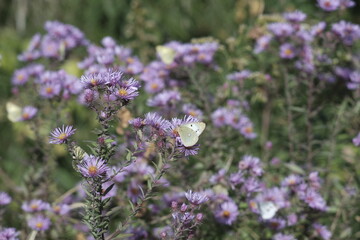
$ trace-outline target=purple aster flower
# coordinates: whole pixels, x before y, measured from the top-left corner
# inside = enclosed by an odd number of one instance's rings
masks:
[[[351,69],[346,67],[336,66],[334,69],[334,73],[339,77],[347,80],[350,79],[350,75],[352,72],[352,70]]]
[[[355,2],[351,0],[340,0],[340,7],[343,8],[348,8],[353,7],[355,6]]]
[[[50,99],[54,97],[59,95],[62,87],[61,86],[60,84],[56,83],[48,83],[42,86],[41,87],[39,93],[43,98]]]
[[[158,94],[154,97],[150,99],[148,99],[147,104],[148,106],[155,107],[160,107],[173,108],[177,102],[181,100],[181,96],[179,92],[175,90],[167,90]]]
[[[150,81],[146,81],[145,86],[145,91],[152,94],[156,93],[164,89],[165,85],[164,80],[160,78],[155,78]]]
[[[199,149],[198,145],[190,146],[192,147],[187,147],[183,146],[183,145],[180,139],[178,142],[177,140],[178,144],[177,151],[182,154],[184,154],[185,157],[190,156],[197,155],[199,150]]]
[[[249,177],[249,178],[245,180],[241,189],[241,190],[244,194],[248,195],[252,193],[261,191],[262,187],[262,186],[259,180],[254,177]]]
[[[133,126],[134,128],[138,128],[138,129],[143,127],[145,126],[145,122],[144,119],[140,118],[136,118],[129,120],[129,124]]]
[[[332,31],[338,36],[339,36],[342,41],[345,45],[351,45],[356,41],[360,39],[360,27],[359,25],[350,23],[342,20],[342,21],[333,24],[332,27]]]
[[[67,142],[68,138],[74,134],[76,130],[76,129],[73,128],[73,126],[67,126],[63,125],[62,128],[55,128],[50,134],[50,139],[49,143],[52,144],[62,144]]]
[[[116,95],[119,99],[128,101],[131,100],[132,100],[139,95],[138,89],[136,88],[129,88],[121,87],[123,88],[116,89]]]
[[[227,116],[229,111],[225,108],[218,108],[218,109],[214,111],[211,115],[211,117],[213,124],[217,127],[221,127],[225,125],[226,123],[226,116]]]
[[[318,175],[318,172],[311,172],[309,175],[308,180],[309,178],[309,185],[316,190],[319,190],[321,186],[321,180]]]
[[[0,206],[7,205],[12,201],[12,198],[5,192],[0,192]]]
[[[138,199],[142,197],[142,191],[140,190],[141,184],[140,184],[135,180],[133,179],[128,186],[127,193],[128,196],[133,203],[135,203],[139,200]]]
[[[237,217],[239,214],[238,208],[236,204],[232,201],[228,201],[223,203],[222,203],[216,211],[215,213],[215,217],[218,222],[228,225],[231,225],[235,220],[236,222]]]
[[[38,199],[34,199],[29,202],[24,202],[22,205],[22,210],[24,210],[26,212],[32,212],[30,213],[37,212],[51,209],[49,203],[43,201]]]
[[[84,88],[91,88],[103,85],[106,82],[101,74],[88,74],[90,75],[85,75],[81,76],[80,80],[81,82],[84,86]]]
[[[28,51],[24,52],[18,56],[18,60],[20,61],[27,62],[35,60],[41,57],[41,55],[40,51],[36,50],[32,50],[34,51]]]
[[[286,13],[284,14],[284,18],[290,22],[297,23],[302,22],[306,19],[307,15],[304,13],[298,10],[295,10],[297,11]]]
[[[241,170],[245,170],[249,171],[252,175],[257,176],[261,176],[263,173],[263,171],[260,160],[259,158],[248,155],[244,155],[243,160],[239,162],[238,168]]]
[[[289,23],[275,22],[277,23],[272,23],[268,25],[269,32],[270,30],[275,36],[280,37],[287,37],[291,35],[294,31],[294,27],[290,24]]]
[[[229,182],[230,182],[232,188],[234,189],[236,185],[238,185],[242,183],[244,183],[245,180],[242,172],[239,171],[239,172],[231,174],[229,178]]]
[[[326,23],[324,22],[319,22],[319,23],[313,26],[312,27],[310,31],[310,33],[314,36],[316,36],[322,33],[326,27]]]
[[[318,1],[318,6],[324,10],[327,11],[333,11],[337,10],[340,6],[340,0],[318,0],[317,3]]]
[[[317,193],[314,189],[310,188],[309,188],[305,190],[305,194],[303,196],[299,196],[301,199],[309,205],[309,207],[322,211],[326,211],[327,208],[325,200],[321,197],[319,193]]]
[[[355,146],[360,146],[360,131],[356,137],[352,139],[352,141]]]
[[[257,135],[254,131],[253,126],[251,122],[249,122],[240,128],[240,132],[245,138],[249,139],[253,139],[257,137]]]
[[[71,210],[69,205],[67,204],[56,204],[58,205],[54,205],[51,209],[52,212],[56,214],[61,216],[65,215],[71,211],[69,210]]]
[[[293,174],[289,176],[284,179],[281,184],[284,187],[293,187],[297,185],[302,182],[302,178],[300,176]]]
[[[12,79],[12,84],[15,85],[23,85],[29,80],[29,76],[30,77],[28,72],[27,69],[23,68],[15,71],[13,76]]]
[[[293,214],[288,215],[287,220],[287,224],[288,226],[292,226],[296,225],[297,221],[298,223],[298,218],[296,214],[295,213],[291,213]]]
[[[167,120],[163,118],[159,115],[157,113],[151,112],[153,113],[147,113],[144,120],[147,126],[148,125],[149,125],[157,130],[162,130],[165,134],[171,126],[171,123]]]
[[[36,114],[38,111],[38,109],[32,106],[27,106],[23,108],[21,116],[20,121],[24,121],[32,119]]]
[[[259,203],[266,202],[272,202],[279,208],[277,209],[288,207],[290,204],[287,199],[288,198],[287,194],[287,190],[285,188],[281,188],[273,187],[275,188],[267,189],[263,190],[263,192],[256,196],[257,203],[258,201]]]
[[[269,219],[266,223],[270,228],[277,231],[282,229],[285,228],[286,224],[286,221],[284,219],[278,218],[271,218],[273,219]]]
[[[257,39],[256,44],[254,49],[254,53],[257,54],[261,52],[262,52],[267,49],[270,43],[273,38],[271,35],[264,35]]]
[[[197,108],[197,107],[192,104],[184,104],[182,108],[183,113],[186,115],[188,115],[193,117],[199,120],[202,120],[203,115],[202,111]]]
[[[79,95],[78,100],[81,104],[86,105],[88,106],[92,104],[98,99],[99,99],[99,95],[98,91],[97,91],[90,89],[85,89],[85,91],[81,94]]]
[[[83,159],[78,165],[79,172],[85,177],[89,178],[93,178],[98,177],[105,175],[109,168],[104,160],[99,157],[96,157],[92,155],[86,155]]]
[[[50,219],[46,217],[39,215],[34,217],[33,217],[28,220],[28,224],[31,229],[38,231],[43,231],[48,230],[51,224]]]
[[[0,239],[3,240],[19,240],[18,236],[20,235],[20,232],[18,231],[14,228],[2,228],[0,231]]]
[[[227,170],[223,168],[221,169],[215,174],[210,177],[209,182],[215,185],[216,184],[218,184],[222,182],[222,180],[224,180]]]
[[[295,47],[291,44],[287,43],[285,43],[280,46],[280,57],[286,59],[291,59],[295,57],[296,55],[296,51]]]
[[[351,73],[350,74],[349,76],[350,80],[347,84],[348,89],[355,90],[353,89],[358,89],[360,86],[360,73],[359,71],[355,71]]]
[[[296,238],[292,235],[286,235],[281,233],[277,233],[277,234],[273,236],[272,240],[296,240]]]
[[[239,82],[245,79],[250,77],[252,73],[251,71],[247,70],[242,70],[244,71],[236,72],[235,72],[231,74],[227,75],[227,79],[230,80],[235,81],[239,81]]]
[[[111,37],[109,36],[104,37],[101,41],[101,43],[104,47],[109,48],[115,48],[116,44],[115,40]]]
[[[192,190],[189,190],[189,191],[185,193],[185,196],[190,203],[197,206],[202,204],[208,201],[209,199],[205,194],[198,192],[192,192]]]
[[[326,226],[321,225],[317,223],[315,223],[312,225],[317,235],[321,237],[324,240],[330,240],[330,239],[332,235],[330,231],[328,230]]]

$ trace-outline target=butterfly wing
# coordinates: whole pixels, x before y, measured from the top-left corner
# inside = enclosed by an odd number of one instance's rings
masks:
[[[21,107],[20,107],[15,104],[11,102],[7,102],[6,106],[7,114],[8,119],[13,122],[19,121],[21,117],[22,111]]]
[[[157,46],[156,49],[156,51],[160,58],[162,62],[166,63],[164,64],[169,64],[173,63],[173,62],[175,58],[176,54],[175,50],[169,47],[163,46]]]
[[[194,131],[197,135],[198,136],[200,136],[204,130],[206,126],[207,125],[203,122],[196,122],[192,123],[189,123],[182,125],[187,127]]]
[[[196,144],[197,143],[199,138],[198,137],[197,133],[190,128],[184,125],[180,125],[177,130],[179,134],[180,138],[182,142],[185,147],[190,147]]]
[[[269,201],[267,202],[263,202],[259,204],[260,213],[262,218],[265,220],[266,220],[270,219],[274,217],[278,209],[278,208],[273,202],[269,202]]]

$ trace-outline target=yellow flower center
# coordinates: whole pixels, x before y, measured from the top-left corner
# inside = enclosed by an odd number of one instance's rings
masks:
[[[98,171],[98,170],[97,166],[90,166],[88,169],[88,173],[91,175],[95,175]]]
[[[118,90],[118,94],[121,96],[125,96],[129,93],[125,90],[127,89],[122,88]]]
[[[17,77],[17,79],[21,81],[24,80],[24,75],[23,74],[19,74]]]
[[[222,217],[229,218],[230,216],[230,212],[226,210],[224,211],[223,211],[222,215],[224,216]]]
[[[42,229],[41,228],[43,227],[43,223],[41,222],[37,222],[36,224],[36,228]]]
[[[23,113],[22,116],[23,119],[29,119],[30,115],[27,113]]]
[[[37,204],[33,204],[29,207],[33,210],[37,210],[39,206]]]
[[[63,140],[67,137],[66,133],[61,133],[58,137],[58,139]]]
[[[197,115],[195,111],[190,111],[189,114],[190,115],[194,117],[198,116]]]
[[[46,88],[46,93],[50,94],[53,93],[53,88],[49,87]]]
[[[246,129],[245,127],[245,132],[249,134],[253,132],[253,131],[252,127],[247,127]]]
[[[126,60],[128,64],[130,64],[134,62],[134,59],[130,57],[128,58],[126,59],[128,60]]]
[[[293,51],[290,49],[286,49],[284,53],[285,53],[285,55],[289,56],[293,54]]]
[[[251,200],[249,204],[251,208],[256,208],[257,206],[256,202],[252,201]]]
[[[54,212],[58,213],[59,211],[60,213],[60,207],[58,206],[54,206],[53,208]]]
[[[96,86],[97,85],[97,81],[95,79],[91,79],[90,82],[93,86]]]
[[[205,54],[201,54],[197,57],[201,60],[204,60],[205,58]]]
[[[158,84],[156,83],[152,83],[151,85],[151,89],[155,89],[154,90],[158,89]]]

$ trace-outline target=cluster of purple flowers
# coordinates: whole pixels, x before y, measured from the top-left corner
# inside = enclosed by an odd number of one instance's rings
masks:
[[[174,201],[171,203],[173,223],[172,222],[172,227],[175,238],[178,238],[185,235],[188,236],[192,235],[197,226],[202,222],[203,218],[203,213],[199,212],[198,211],[202,205],[210,199],[204,194],[199,192],[194,192],[190,190],[184,194],[189,204],[182,203],[180,207],[180,202]]]
[[[357,89],[359,85],[359,79],[355,72],[335,65],[333,73],[326,67],[333,62],[332,57],[329,55],[317,50],[319,46],[327,48],[334,48],[335,53],[337,45],[353,46],[360,38],[360,26],[343,20],[332,24],[330,30],[326,31],[327,24],[323,21],[311,26],[301,23],[306,20],[306,14],[298,11],[286,13],[284,15],[286,22],[277,22],[268,24],[268,29],[269,33],[258,38],[254,50],[257,54],[266,50],[270,50],[270,43],[279,43],[279,56],[284,59],[290,59],[294,60],[294,66],[299,70],[309,73],[315,73],[316,69],[319,73],[317,75],[319,79],[329,82],[334,82],[336,79],[335,75],[348,81],[347,86],[350,89]],[[350,7],[356,4],[352,1],[342,1],[338,0],[334,1],[322,0],[318,1],[319,6],[328,11],[332,11],[337,9],[341,6],[346,7]],[[325,66],[324,70],[320,67]],[[336,59],[336,55],[332,56]]]
[[[87,48],[88,55],[82,62],[78,63],[79,68],[84,69],[86,75],[93,74],[105,73],[108,68],[114,68],[127,74],[134,75],[140,74],[143,70],[143,65],[137,57],[133,56],[130,49],[123,46],[117,45],[114,39],[110,37],[104,37],[101,42],[102,46],[103,47],[97,46],[94,44],[89,44]]]
[[[79,101],[84,104],[90,106],[96,106],[102,108],[105,106],[108,108],[107,112],[105,111],[100,112],[100,117],[104,119],[110,117],[109,112],[112,109],[118,109],[119,105],[122,106],[128,104],[132,100],[139,95],[139,90],[140,86],[139,82],[132,78],[126,78],[122,72],[110,69],[105,72],[101,73],[95,73],[81,76],[81,82],[85,90],[82,93],[79,97]]]
[[[170,62],[163,59],[162,54],[158,51],[159,59],[151,62],[145,67],[139,78],[145,83],[145,91],[151,94],[157,94],[148,100],[148,106],[157,107],[169,116],[175,116],[176,114],[181,112],[187,114],[186,109],[182,111],[177,105],[182,99],[178,88],[186,86],[189,77],[187,71],[197,64],[205,65],[209,67],[214,67],[214,56],[219,46],[217,43],[213,42],[198,43],[194,44],[187,43],[183,44],[178,42],[171,42],[162,47],[170,51],[173,56]],[[196,111],[194,113],[201,111],[194,106]],[[194,115],[192,116],[199,117]]]
[[[318,6],[322,9],[326,11],[334,11],[339,9],[343,9],[353,7],[355,6],[355,2],[351,0],[317,0],[318,4]]]
[[[258,135],[254,131],[253,123],[251,121],[243,112],[240,106],[242,104],[238,101],[228,100],[228,107],[222,107],[217,109],[212,113],[211,117],[213,124],[217,127],[230,126],[240,132],[245,138],[250,139],[254,139]]]
[[[182,119],[174,118],[170,121],[165,119],[156,113],[147,113],[144,119],[138,118],[133,119],[129,122],[133,127],[137,129],[142,129],[147,135],[148,140],[155,140],[158,147],[165,147],[164,142],[166,138],[174,139],[176,148],[179,153],[185,156],[196,155],[199,149],[197,144],[189,147],[185,147],[181,140],[177,131],[177,128],[181,125],[196,122],[199,120],[191,116],[186,116]]]
[[[39,64],[32,64],[27,66],[16,71],[13,76],[12,82],[14,87],[13,89],[13,93],[17,93],[19,92],[18,88],[22,86],[29,86],[29,84],[34,84],[37,92],[41,98],[48,99],[60,98],[64,100],[68,100],[72,95],[78,95],[82,90],[82,86],[80,82],[76,77],[71,75],[67,73],[63,70],[55,71],[46,71],[44,66]],[[30,83],[26,83],[31,80],[33,81]]]
[[[56,21],[47,21],[45,24],[45,29],[48,33],[43,36],[39,34],[34,35],[26,51],[20,55],[19,55],[18,59],[21,61],[32,61],[42,57],[47,58],[62,60],[68,51],[78,46],[85,45],[87,44],[84,34],[77,28],[71,25],[66,24]]]
[[[21,233],[14,228],[0,228],[0,239],[9,240],[19,240],[19,238],[18,238],[20,234]]]

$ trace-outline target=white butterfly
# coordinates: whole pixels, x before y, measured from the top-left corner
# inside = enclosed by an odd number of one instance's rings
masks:
[[[274,217],[279,208],[273,202],[269,201],[265,201],[265,202],[258,203],[258,206],[260,211],[261,217],[265,220],[266,220],[270,219]]]
[[[206,124],[202,122],[195,122],[193,123],[189,123],[181,125],[177,128],[177,132],[179,133],[180,138],[182,142],[185,147],[190,147],[195,145],[198,141],[200,136],[204,130],[206,126]]]
[[[170,64],[173,63],[174,60],[176,55],[176,51],[172,48],[164,46],[157,46],[156,49],[156,51],[160,58],[162,62],[166,64]]]
[[[22,108],[19,106],[11,102],[7,102],[6,104],[7,116],[10,121],[15,122],[19,121],[21,118],[22,112]]]

